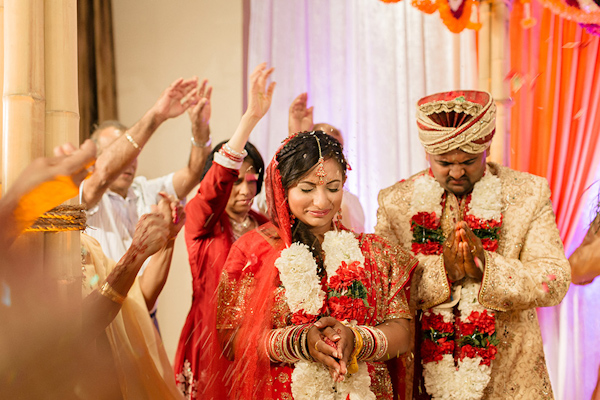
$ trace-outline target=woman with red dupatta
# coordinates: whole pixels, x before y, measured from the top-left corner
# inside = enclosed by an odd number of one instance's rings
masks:
[[[175,375],[179,389],[189,399],[211,399],[220,400],[226,398],[226,383],[223,379],[230,364],[222,354],[217,338],[216,323],[216,293],[220,275],[231,246],[242,234],[255,228],[267,221],[265,217],[251,210],[253,199],[260,190],[264,172],[264,163],[258,151],[248,140],[251,131],[269,109],[275,83],[267,84],[267,80],[273,69],[267,69],[265,64],[260,64],[250,76],[249,105],[230,141],[216,145],[205,168],[205,173],[196,196],[186,206],[187,219],[185,226],[185,235],[193,281],[193,295],[191,308],[181,333],[174,364]]]
[[[233,368],[227,377],[230,381],[231,399],[393,399],[391,378],[385,362],[398,356],[409,349],[409,320],[411,316],[407,303],[408,282],[416,261],[408,252],[373,234],[355,234],[334,220],[340,208],[347,166],[339,141],[320,131],[297,133],[286,140],[268,167],[266,188],[271,222],[246,234],[232,246],[220,281],[217,323],[220,339],[227,355],[234,360]]]

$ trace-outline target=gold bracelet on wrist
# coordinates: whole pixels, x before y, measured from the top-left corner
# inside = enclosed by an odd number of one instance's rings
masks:
[[[138,150],[141,150],[141,147],[133,138],[128,132],[125,132],[125,136],[127,140],[131,143],[134,148]]]
[[[352,353],[350,356],[349,362],[347,368],[348,373],[351,374],[357,373],[359,368],[358,366],[358,362],[357,358],[358,354],[362,351],[363,347],[363,339],[361,335],[357,329],[351,326],[348,327],[353,331],[354,337],[354,348]]]
[[[121,305],[123,304],[126,298],[126,296],[124,296],[118,293],[108,282],[104,282],[99,291],[100,294],[115,303]]]

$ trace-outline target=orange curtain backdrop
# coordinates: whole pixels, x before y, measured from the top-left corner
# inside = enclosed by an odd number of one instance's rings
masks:
[[[520,24],[524,10],[519,2],[515,2],[510,23],[511,50],[511,85],[514,102],[511,112],[511,167],[545,177],[549,180],[559,230],[566,248],[571,248],[570,243],[577,230],[587,195],[586,188],[594,181],[600,158],[600,72],[599,37],[590,35],[577,24],[560,18],[536,2],[531,3],[532,15],[538,22],[532,29],[524,30]],[[572,286],[562,303],[555,307],[538,309],[538,316],[543,336],[547,363],[556,399],[589,399],[594,387],[598,369],[597,330],[600,324],[596,311],[600,305],[597,294],[598,284],[582,287]]]
[[[517,2],[511,16],[511,81],[514,103],[511,116],[511,167],[545,177],[549,181],[561,236],[567,247],[573,237],[585,200],[584,191],[593,181],[600,157],[600,38],[589,34],[577,24],[554,15],[536,2],[532,2],[532,16],[537,19],[537,25],[525,31],[520,25],[523,14],[522,5]]]

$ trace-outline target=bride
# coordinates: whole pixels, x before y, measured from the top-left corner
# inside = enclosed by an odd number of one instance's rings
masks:
[[[404,250],[373,234],[356,234],[344,228],[338,220],[347,166],[339,141],[320,131],[300,133],[287,138],[268,166],[266,185],[270,222],[245,234],[232,246],[220,281],[217,326],[224,351],[235,363],[230,373],[232,398],[309,399],[393,399],[390,375],[385,362],[407,351],[410,339],[408,321],[411,317],[405,292],[416,261]]]

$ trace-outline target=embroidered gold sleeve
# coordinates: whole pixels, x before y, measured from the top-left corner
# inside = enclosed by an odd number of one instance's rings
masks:
[[[418,257],[419,261],[413,280],[414,303],[417,308],[422,309],[428,309],[444,302],[450,297],[450,289],[446,274],[442,255],[422,255]]]
[[[487,308],[503,311],[552,306],[560,303],[568,289],[571,277],[569,264],[564,254],[564,250],[555,221],[555,217],[550,200],[550,190],[545,180],[537,189],[537,196],[532,196],[537,202],[533,207],[533,213],[529,207],[516,207],[511,217],[508,213],[503,227],[506,245],[496,253],[486,252],[486,266],[478,301]],[[523,226],[523,240],[521,240],[518,225]],[[516,221],[512,230],[508,220]],[[520,253],[513,249],[519,246]],[[511,252],[515,252],[515,258],[511,257]]]
[[[238,280],[231,279],[226,271],[223,271],[218,290],[217,328],[218,329],[233,329],[239,327],[245,312],[248,294],[253,284],[254,279],[252,274],[246,274]]]

